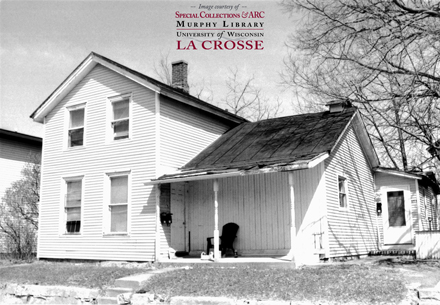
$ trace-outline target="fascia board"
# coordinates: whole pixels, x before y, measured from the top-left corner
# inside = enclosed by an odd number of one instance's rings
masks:
[[[371,142],[360,117],[359,110],[356,111],[351,118],[338,138],[331,150],[332,153],[343,137],[351,126],[353,126],[354,130],[360,141],[361,148],[364,152],[371,167],[372,168],[379,166],[379,161],[376,153]]]
[[[422,177],[414,174],[407,173],[401,172],[389,171],[385,169],[383,169],[377,168],[373,170],[376,172],[383,173],[396,176],[407,178],[411,179],[422,180]]]
[[[61,84],[35,112],[32,116],[33,120],[40,123],[43,123],[44,119],[49,113],[58,103],[61,100],[79,83],[83,78],[88,73],[95,67],[96,63],[90,55],[72,74],[68,76],[66,80],[61,83]]]
[[[307,161],[300,161],[294,162],[289,165],[279,166],[275,166],[262,169],[254,170],[241,170],[229,171],[221,173],[215,174],[207,174],[207,172],[202,172],[195,174],[190,174],[187,176],[183,176],[183,173],[179,172],[182,176],[174,178],[164,179],[157,179],[148,181],[144,183],[145,186],[161,184],[166,183],[174,183],[192,181],[208,180],[222,178],[242,176],[271,173],[280,172],[284,172],[305,169],[309,169],[314,167],[329,157],[329,153],[323,153],[311,160]]]
[[[364,152],[367,156],[369,160],[370,166],[373,168],[378,167],[380,163],[379,159],[369,136],[366,129],[365,125],[363,121],[360,117],[360,115],[359,110],[356,114],[357,118],[353,125],[356,133],[358,135],[359,139],[361,142],[361,146]]]

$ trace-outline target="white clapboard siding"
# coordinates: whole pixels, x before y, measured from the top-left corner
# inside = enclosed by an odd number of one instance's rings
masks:
[[[219,208],[218,212],[220,234],[223,225],[230,222],[237,223],[240,227],[234,246],[240,254],[248,255],[285,254],[290,250],[290,195],[288,179],[288,173],[272,173],[219,179],[219,190],[218,194]],[[188,209],[187,218],[187,229],[190,233],[191,239],[191,251],[206,251],[206,238],[213,236],[214,224],[214,203],[213,180],[189,182],[189,189],[184,201]],[[316,223],[317,217],[311,215],[321,214],[324,210],[317,207],[324,202],[322,192],[324,186],[321,180],[323,170],[320,165],[311,170],[294,171],[296,228],[300,235],[308,233],[308,243],[313,244],[313,237],[310,228],[312,223]],[[306,224],[304,220],[311,221]]]
[[[325,160],[326,168],[326,175],[327,213],[328,221],[330,257],[365,254],[372,250],[377,249],[377,226],[376,205],[374,199],[374,182],[372,172],[352,127],[350,127],[341,139],[329,158]],[[348,209],[341,209],[339,206],[338,189],[338,175],[346,177],[348,185]]]
[[[419,217],[417,203],[417,199],[416,184],[415,179],[409,178],[383,173],[375,173],[375,181],[377,191],[382,187],[389,187],[407,185],[409,186],[411,198],[411,222],[413,230],[411,231],[412,236],[412,240],[414,240],[415,231],[419,230]],[[381,214],[379,221],[380,227],[380,238],[381,246],[384,246],[383,218]],[[421,189],[419,184],[419,194],[421,202],[423,197]],[[382,208],[386,208],[383,202],[382,204]]]
[[[187,163],[199,153],[213,142],[231,127],[215,118],[184,104],[176,102],[166,97],[161,96],[160,111],[161,118],[160,123],[161,147],[160,151],[161,157],[161,165],[165,170],[174,171]]]
[[[40,216],[40,235],[37,255],[42,258],[56,258],[149,261],[154,260],[155,222],[155,197],[152,187],[145,187],[143,183],[155,177],[155,94],[144,87],[98,64],[51,112],[46,118],[42,186]],[[107,172],[131,170],[130,232],[128,236],[103,236],[103,212],[106,206],[104,187]],[[83,187],[84,193],[82,208],[82,235],[60,235],[60,215],[63,209],[62,194],[63,177],[84,175]],[[131,122],[132,139],[113,142],[106,141],[106,133],[110,123],[107,118],[108,97],[131,92],[133,98]],[[65,129],[66,107],[86,102],[85,147],[65,148],[67,134]]]

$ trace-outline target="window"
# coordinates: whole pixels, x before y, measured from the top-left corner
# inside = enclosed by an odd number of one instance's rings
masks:
[[[68,141],[68,147],[84,146],[84,123],[85,109],[82,105],[80,109],[77,108],[69,110],[69,118]]]
[[[387,193],[388,211],[388,218],[390,227],[400,227],[406,225],[405,212],[404,191],[393,191]]]
[[[80,232],[81,224],[81,217],[82,195],[82,178],[66,180],[66,191],[64,207],[66,224],[65,233],[69,234],[78,233]]]
[[[347,196],[347,182],[346,178],[339,176],[338,175],[338,180],[339,198],[339,203],[341,208],[346,208],[348,207]]]
[[[110,233],[123,233],[127,232],[128,224],[128,203],[129,199],[128,192],[128,180],[129,175],[119,175],[117,176],[110,176],[110,195],[109,212],[110,224],[109,228]]]
[[[113,140],[117,140],[129,138],[129,125],[130,101],[129,97],[124,97],[121,99],[111,101],[112,111],[112,116],[111,125],[113,136],[112,135]]]

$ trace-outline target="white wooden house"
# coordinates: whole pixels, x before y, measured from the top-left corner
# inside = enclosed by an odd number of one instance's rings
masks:
[[[178,62],[173,65],[173,88],[95,53],[91,53],[43,103],[32,115],[33,119],[45,125],[38,253],[39,258],[149,261],[167,259],[170,249],[197,255],[206,250],[208,237],[214,236],[215,258],[220,258],[218,237],[224,224],[234,222],[240,226],[235,245],[240,256],[280,256],[300,263],[315,262],[320,259],[344,256],[362,255],[381,248],[381,216],[377,209],[374,175],[379,163],[357,109],[346,103],[330,103],[330,111],[267,120],[253,123],[190,96],[187,92],[186,62]]]
[[[156,229],[156,209],[157,197],[152,187],[145,187],[144,182],[158,177],[185,164],[227,130],[246,120],[197,99],[185,92],[186,74],[186,62],[178,62],[174,64],[173,78],[176,83],[180,82],[183,89],[168,86],[95,53],[91,53],[41,105],[32,115],[33,120],[44,124],[44,143],[43,148],[39,238],[38,243],[38,258],[49,258],[148,261],[155,261]]]

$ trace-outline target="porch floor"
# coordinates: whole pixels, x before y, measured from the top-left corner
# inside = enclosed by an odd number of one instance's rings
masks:
[[[216,261],[203,259],[203,260],[199,257],[178,257],[170,259],[166,258],[160,260],[160,263],[181,264],[253,264],[257,265],[261,264],[265,266],[270,265],[274,267],[295,268],[295,262],[285,257],[236,257],[238,258],[230,257],[225,257],[220,259]]]

